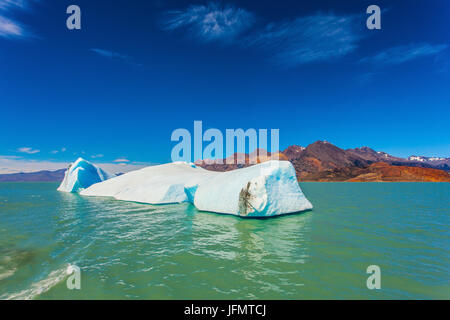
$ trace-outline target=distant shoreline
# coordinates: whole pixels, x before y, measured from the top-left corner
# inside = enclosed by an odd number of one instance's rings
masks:
[[[317,141],[305,147],[294,145],[290,146],[284,150],[273,154],[260,148],[249,154],[234,154],[225,159],[218,161],[205,160],[195,161],[196,165],[212,171],[229,171],[269,160],[277,159],[291,162],[295,169],[297,177],[300,182],[450,182],[450,158],[411,156],[407,158],[399,158],[380,151],[376,151],[368,147],[364,147],[352,149],[342,149],[326,141]],[[0,182],[60,182],[64,179],[65,168],[54,171],[41,171],[25,173],[0,174]],[[245,161],[240,163],[237,159]]]

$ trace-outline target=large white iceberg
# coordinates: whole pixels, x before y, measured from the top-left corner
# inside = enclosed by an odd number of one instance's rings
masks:
[[[65,173],[64,179],[58,189],[58,191],[69,192],[78,192],[89,187],[94,184],[104,181],[113,177],[114,176],[106,172],[100,168],[89,162],[81,158],[79,158],[72,164],[68,168]]]
[[[80,194],[86,196],[107,196],[122,200],[153,204],[161,204],[185,202],[193,203],[200,210],[250,217],[267,217],[307,210],[312,208],[311,204],[306,198],[299,187],[294,169],[291,163],[287,161],[269,161],[249,167],[226,172],[216,172],[206,170],[192,163],[178,162],[155,166],[151,166],[103,181],[81,190]]]

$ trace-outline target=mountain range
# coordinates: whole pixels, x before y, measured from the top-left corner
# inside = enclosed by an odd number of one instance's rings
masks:
[[[352,149],[342,149],[326,141],[318,141],[305,147],[294,145],[290,146],[278,154],[278,159],[290,161],[293,165],[300,181],[450,181],[450,158],[429,158],[412,156],[407,159],[392,156],[384,152],[378,152],[368,147],[364,147]],[[206,160],[195,163],[209,170],[226,171],[251,165],[251,161],[262,162],[274,157],[272,155],[263,153],[263,157],[259,157],[260,151],[256,151],[245,156],[245,164],[239,164],[227,162],[223,164],[212,163]],[[235,154],[228,158],[236,160],[239,154]]]
[[[293,145],[276,154],[272,154],[259,149],[249,154],[234,154],[226,159],[222,159],[222,165],[216,161],[208,160],[197,161],[196,164],[206,169],[216,171],[228,171],[276,158],[290,161],[295,168],[297,176],[300,181],[434,181],[443,181],[450,182],[450,158],[411,156],[407,158],[394,157],[384,152],[376,151],[368,147],[349,149],[342,149],[326,141],[317,141],[305,147]],[[30,173],[0,174],[0,182],[15,182],[48,181],[61,182],[64,176],[65,169],[54,171],[42,171]],[[238,158],[245,159],[244,163],[237,164]]]
[[[42,171],[27,173],[0,174],[0,182],[60,182],[63,180],[66,169],[62,169],[54,171]]]

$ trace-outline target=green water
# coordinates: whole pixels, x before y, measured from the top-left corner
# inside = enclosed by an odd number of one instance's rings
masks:
[[[54,183],[0,183],[0,298],[69,299],[362,299],[450,299],[450,282],[449,183],[302,183],[301,187],[314,206],[314,210],[305,213],[264,220],[252,220],[198,211],[190,204],[155,206],[124,202],[103,198],[91,198],[57,192]],[[366,286],[366,267],[377,264],[381,269],[381,290],[368,290]],[[81,290],[69,290],[66,285],[68,263],[81,268]]]

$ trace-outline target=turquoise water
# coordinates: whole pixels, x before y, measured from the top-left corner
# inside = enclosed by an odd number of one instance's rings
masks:
[[[254,220],[197,211],[191,204],[156,206],[124,202],[103,198],[91,198],[56,192],[57,183],[0,183],[0,298],[69,299],[373,299],[450,299],[450,282],[449,183],[301,183],[302,190],[315,206],[313,211],[266,220]],[[377,264],[381,269],[381,290],[368,290],[366,286],[366,267]],[[81,268],[81,290],[68,290],[66,284],[66,268],[70,264]]]

